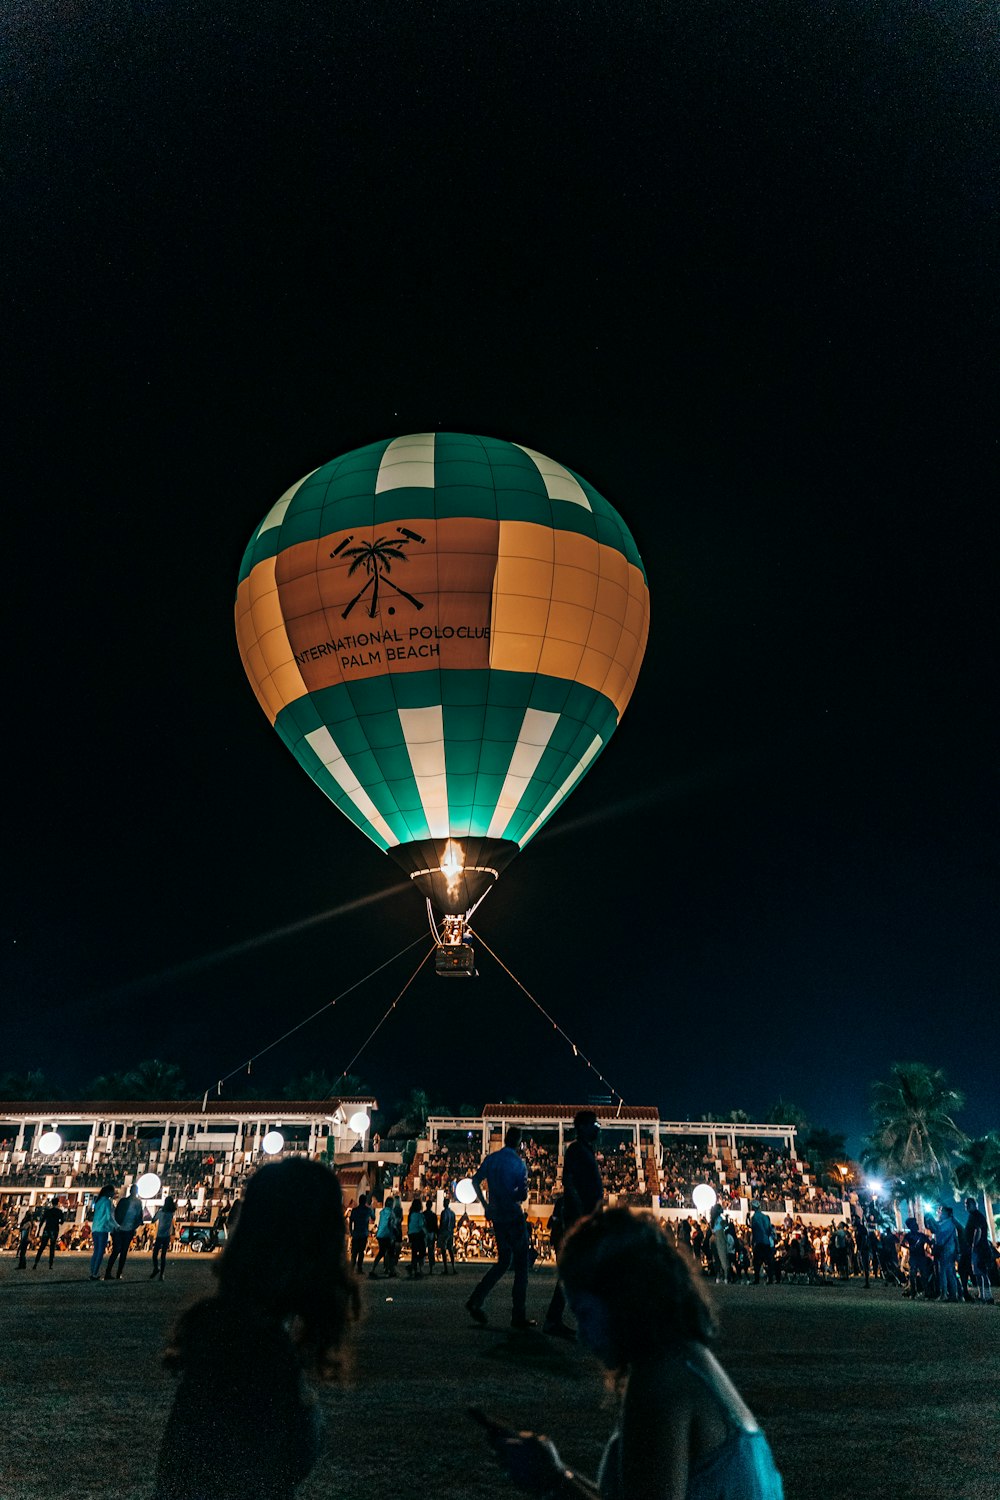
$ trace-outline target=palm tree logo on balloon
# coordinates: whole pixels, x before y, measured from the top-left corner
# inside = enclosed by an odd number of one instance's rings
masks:
[[[389,578],[394,561],[405,563],[408,559],[404,549],[413,542],[425,543],[425,538],[403,528],[397,528],[401,534],[401,540],[384,536],[353,547],[338,547],[333,555],[342,554],[353,559],[348,572],[349,578],[363,568],[366,575],[366,582],[341,613],[344,620],[371,589],[368,610],[369,618],[375,618],[379,606],[380,588],[387,587],[407,600],[418,610],[423,610],[423,603]],[[393,614],[395,609],[390,606],[388,613]]]

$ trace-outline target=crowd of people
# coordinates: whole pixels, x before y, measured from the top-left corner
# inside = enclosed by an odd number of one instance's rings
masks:
[[[472,1286],[464,1305],[474,1325],[488,1325],[494,1291],[510,1271],[512,1333],[581,1341],[597,1355],[620,1391],[621,1410],[595,1481],[569,1470],[551,1441],[484,1421],[496,1455],[520,1486],[541,1494],[560,1492],[613,1500],[704,1492],[753,1500],[782,1500],[782,1483],[764,1434],[712,1352],[716,1321],[704,1290],[709,1282],[742,1285],[881,1283],[908,1298],[990,1305],[1000,1269],[984,1215],[971,1198],[962,1224],[944,1203],[922,1226],[910,1217],[903,1232],[864,1208],[821,1229],[791,1214],[772,1220],[764,1195],[754,1198],[746,1224],[730,1217],[721,1196],[707,1219],[694,1215],[660,1222],[647,1211],[605,1205],[628,1152],[600,1150],[600,1126],[592,1110],[580,1110],[567,1148],[545,1238],[558,1253],[556,1285],[541,1330],[526,1310],[526,1284],[539,1232],[527,1215],[532,1166],[546,1159],[524,1148],[518,1128],[508,1127],[503,1144],[467,1171],[483,1214],[475,1221],[436,1189],[345,1205],[336,1172],[314,1160],[293,1156],[260,1168],[224,1213],[229,1231],[216,1267],[216,1291],[182,1313],[163,1360],[179,1378],[155,1473],[154,1500],[290,1500],[320,1453],[319,1409],[308,1383],[336,1379],[346,1364],[349,1329],[359,1310],[361,1275],[399,1279],[456,1275],[463,1245],[479,1234],[478,1247],[494,1261]],[[150,1246],[149,1280],[163,1280],[177,1229],[178,1203],[170,1194],[152,1211],[133,1185],[123,1193],[106,1183],[96,1197],[91,1223],[90,1280],[121,1280],[144,1234]],[[22,1270],[52,1264],[65,1227],[58,1197],[23,1213],[14,1227]],[[760,1188],[788,1164],[755,1163]],[[707,1164],[688,1155],[687,1164],[703,1181]]]

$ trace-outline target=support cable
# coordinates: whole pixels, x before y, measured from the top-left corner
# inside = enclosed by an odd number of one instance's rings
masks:
[[[221,1096],[222,1085],[236,1074],[245,1070],[249,1073],[254,1062],[259,1058],[315,1019],[325,1011],[332,1008],[342,999],[408,952],[422,940],[418,937],[392,957],[349,986],[333,999],[324,1003],[321,1007],[261,1049],[228,1073],[219,1078],[216,1085],[217,1094]],[[204,1113],[210,1089],[204,1092],[202,1107]]]
[[[403,996],[438,946],[435,942],[430,948],[367,1038],[338,1077],[337,1083],[349,1074],[352,1068],[391,1013],[396,1007]],[[335,1097],[332,1091],[326,1098]]]
[[[531,1001],[557,1032],[561,1035],[571,1048],[574,1056],[580,1059],[611,1092],[618,1100],[616,1115],[620,1115],[624,1102],[623,1097],[585,1055],[573,1040],[546,1010],[536,998],[493,951],[481,936],[476,932],[472,932],[472,936],[490,955],[498,965],[512,980]]]

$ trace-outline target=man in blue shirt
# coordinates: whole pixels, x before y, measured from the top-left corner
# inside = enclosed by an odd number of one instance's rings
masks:
[[[513,1307],[511,1327],[524,1330],[535,1326],[526,1316],[526,1301],[529,1243],[527,1226],[522,1205],[527,1196],[527,1170],[519,1151],[521,1130],[511,1126],[506,1132],[504,1146],[486,1157],[471,1179],[494,1233],[497,1250],[497,1261],[476,1286],[466,1304],[467,1309],[476,1323],[483,1325],[488,1321],[482,1305],[493,1287],[513,1264],[514,1276],[512,1297]],[[482,1194],[483,1183],[487,1189],[487,1198]]]

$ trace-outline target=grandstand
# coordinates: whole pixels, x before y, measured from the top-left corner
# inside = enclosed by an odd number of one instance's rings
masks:
[[[406,1197],[418,1192],[452,1200],[456,1180],[471,1173],[485,1154],[501,1145],[508,1125],[521,1127],[529,1177],[528,1216],[543,1225],[560,1190],[564,1147],[572,1137],[577,1104],[487,1104],[479,1116],[434,1116],[404,1150],[387,1151],[371,1130],[353,1131],[349,1121],[360,1111],[370,1116],[378,1101],[372,1096],[312,1101],[224,1101],[218,1098],[188,1103],[124,1101],[0,1103],[0,1224],[11,1227],[25,1208],[57,1195],[71,1224],[83,1225],[98,1188],[109,1180],[125,1191],[145,1173],[156,1173],[162,1184],[155,1203],[171,1192],[191,1220],[211,1221],[236,1198],[249,1175],[267,1158],[264,1142],[270,1131],[281,1132],[280,1154],[300,1154],[325,1160],[339,1172],[348,1205],[364,1190],[379,1196],[391,1187]],[[851,1211],[848,1203],[825,1194],[807,1163],[798,1158],[794,1125],[663,1121],[655,1107],[598,1105],[601,1167],[609,1203],[647,1207],[666,1220],[694,1214],[692,1192],[697,1183],[711,1183],[730,1218],[744,1223],[755,1198],[771,1213],[823,1226]],[[59,1135],[57,1150],[45,1152],[39,1143],[53,1131]],[[468,1210],[473,1220],[481,1214],[478,1203]]]

